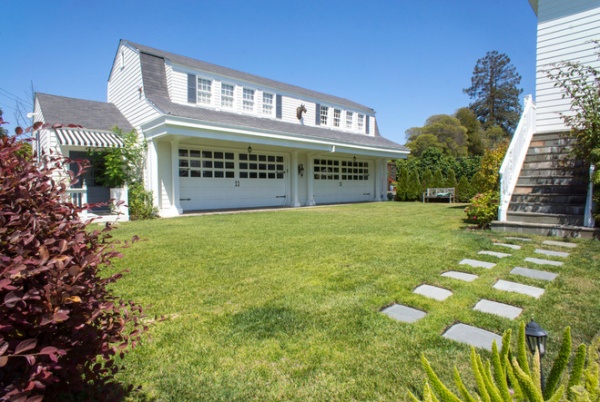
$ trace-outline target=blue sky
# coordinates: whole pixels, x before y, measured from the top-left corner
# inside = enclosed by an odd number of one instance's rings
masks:
[[[381,134],[403,145],[407,128],[423,125],[429,115],[444,113],[451,114],[471,101],[462,91],[468,87],[476,61],[492,49],[507,54],[522,77],[523,95],[535,92],[535,64],[536,18],[527,0],[376,0],[366,1],[344,0],[259,0],[171,1],[0,0],[3,17],[0,32],[4,58],[0,83],[0,105],[11,130],[14,126],[15,97],[30,101],[32,82],[35,91],[71,97],[105,101],[109,70],[120,38],[243,71],[353,100],[375,109]]]

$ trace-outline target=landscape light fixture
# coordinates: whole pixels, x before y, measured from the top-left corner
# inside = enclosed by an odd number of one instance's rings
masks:
[[[532,354],[536,354],[535,353],[537,349],[539,352],[540,359],[541,387],[544,391],[545,384],[543,372],[542,367],[542,359],[546,352],[546,342],[548,335],[546,331],[538,324],[532,319],[525,327],[525,332],[527,344]]]

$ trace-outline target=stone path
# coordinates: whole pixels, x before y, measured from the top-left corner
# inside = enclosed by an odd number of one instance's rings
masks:
[[[498,279],[491,288],[500,291],[513,292],[539,299],[545,292],[545,288],[519,283],[518,278],[527,278],[547,282],[555,280],[560,274],[544,270],[516,266],[509,272],[517,280]],[[461,323],[457,323],[448,329],[442,336],[453,340],[480,348],[491,350],[493,340],[500,344],[501,336],[490,331]],[[513,320],[519,317],[523,311],[521,307],[483,298],[474,305],[473,310]],[[425,317],[427,312],[399,304],[392,304],[381,312],[396,320],[407,323],[413,323]],[[443,302],[454,294],[452,290],[426,284],[421,284],[413,290],[413,293],[428,298]],[[450,270],[440,274],[440,276],[464,282],[474,282],[480,277],[472,273]],[[477,268],[482,268],[490,270],[496,267],[495,263],[468,258],[464,258],[457,264]],[[531,257],[527,257],[522,260],[527,263],[557,267],[563,266],[564,262],[555,260]],[[538,248],[533,252],[549,258],[557,258],[564,259],[571,255],[567,252]],[[569,248],[575,248],[578,244],[551,240],[546,240],[541,243],[546,246]],[[495,257],[500,259],[512,257],[512,254],[486,250],[481,250],[477,254]],[[517,251],[522,249],[522,245],[496,242],[492,245]],[[516,237],[507,237],[504,239],[519,242],[531,242],[532,239]]]

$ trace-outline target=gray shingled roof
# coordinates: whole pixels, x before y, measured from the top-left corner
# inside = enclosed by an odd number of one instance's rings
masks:
[[[376,126],[375,136],[356,134],[325,128],[289,123],[278,120],[257,117],[174,103],[169,98],[164,64],[166,59],[194,68],[205,70],[211,67],[215,73],[214,68],[219,68],[218,74],[226,75],[237,74],[235,78],[240,78],[240,74],[245,74],[199,61],[175,55],[132,43],[126,42],[140,50],[142,74],[145,96],[165,114],[214,123],[272,131],[282,134],[335,141],[353,145],[379,147],[408,152],[408,148],[381,137]],[[276,83],[268,86],[274,87],[275,84],[281,86],[288,85],[247,74],[244,79],[255,83],[257,79]],[[297,87],[287,86],[285,90],[301,93],[302,89]],[[353,108],[360,107],[364,109],[366,107],[353,103]],[[317,97],[313,91],[303,90],[310,92],[312,97]]]
[[[35,93],[38,100],[46,123],[76,124],[88,129],[109,131],[116,126],[125,131],[129,131],[133,129],[131,125],[114,104],[110,103],[71,98],[41,93]]]
[[[168,52],[146,46],[125,40],[122,41],[132,46],[141,52],[169,60],[173,63],[189,67],[193,69],[203,71],[254,83],[275,89],[280,92],[287,92],[332,103],[338,105],[361,110],[373,114],[375,111],[371,108],[353,101],[343,98],[315,91],[251,74],[213,64]]]

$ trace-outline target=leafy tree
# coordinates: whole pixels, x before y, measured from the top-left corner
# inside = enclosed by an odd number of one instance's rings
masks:
[[[520,96],[523,90],[519,88],[521,77],[517,72],[515,67],[511,64],[510,59],[506,54],[502,54],[497,51],[490,51],[476,63],[471,80],[471,86],[463,90],[474,101],[469,105],[485,129],[494,126],[502,127],[506,135],[512,134],[518,123],[521,113]]]
[[[455,156],[466,156],[468,152],[467,141],[467,129],[463,127],[458,119],[452,116],[446,115],[433,115],[427,119],[426,124],[419,130],[413,129],[415,134],[418,133],[417,137],[410,136],[411,141],[406,144],[411,150],[415,149],[415,155],[420,156],[423,151],[431,147],[440,148],[444,154]]]
[[[8,122],[4,121],[3,116],[3,111],[0,107],[0,138],[6,137],[8,134],[7,130],[2,127],[3,124],[8,124]]]
[[[481,123],[473,111],[466,107],[464,107],[457,110],[455,114],[456,118],[460,121],[461,125],[467,129],[468,155],[483,155],[486,147],[485,133],[481,126]]]

